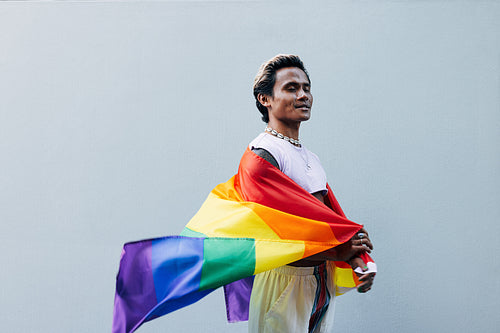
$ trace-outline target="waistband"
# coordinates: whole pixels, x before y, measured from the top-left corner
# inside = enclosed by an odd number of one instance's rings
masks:
[[[322,266],[326,266],[325,262],[321,264],[317,266],[305,267],[300,267],[287,265],[276,268],[271,271],[273,271],[279,274],[288,275],[295,275],[295,276],[299,275],[301,276],[314,275],[315,271],[315,268],[319,268],[318,269]]]

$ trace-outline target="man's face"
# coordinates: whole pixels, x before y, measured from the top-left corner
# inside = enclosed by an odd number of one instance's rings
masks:
[[[304,71],[296,67],[280,68],[276,73],[276,77],[275,84],[273,88],[273,96],[268,99],[269,104],[268,107],[270,120],[273,117],[282,122],[289,124],[308,120],[310,117],[313,98],[310,89],[310,83]]]

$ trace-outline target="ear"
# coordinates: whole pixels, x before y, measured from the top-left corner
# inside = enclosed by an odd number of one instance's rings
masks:
[[[268,107],[270,106],[270,96],[259,93],[257,96],[258,100],[263,106]]]

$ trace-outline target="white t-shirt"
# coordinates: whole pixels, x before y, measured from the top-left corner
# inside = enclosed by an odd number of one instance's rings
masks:
[[[326,184],[326,174],[322,166],[318,157],[303,146],[298,147],[284,140],[267,133],[263,132],[256,137],[249,145],[249,149],[256,148],[261,148],[266,150],[274,157],[278,164],[281,171],[303,188],[310,193],[322,191],[324,195],[327,193]]]

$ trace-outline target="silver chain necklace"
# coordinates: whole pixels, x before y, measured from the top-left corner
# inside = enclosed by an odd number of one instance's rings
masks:
[[[290,138],[284,135],[269,127],[267,127],[266,126],[265,131],[275,136],[280,139],[282,139],[298,147],[301,147],[300,140],[298,139],[296,140],[292,138]]]

